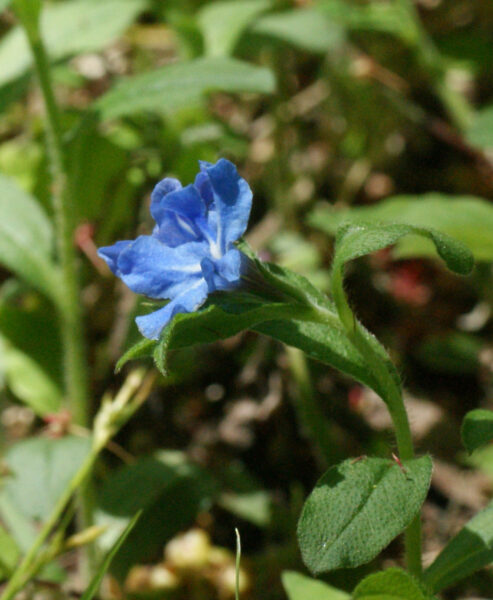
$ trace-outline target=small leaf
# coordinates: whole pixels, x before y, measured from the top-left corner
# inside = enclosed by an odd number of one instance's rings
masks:
[[[135,515],[129,522],[100,565],[88,586],[80,598],[80,600],[91,600],[97,594],[103,578],[110,566],[113,559],[137,523],[141,515],[141,510],[135,514]]]
[[[313,573],[317,574],[340,568],[356,567],[370,561],[409,525],[424,501],[430,484],[432,465],[431,459],[427,456],[403,462],[404,470],[392,461],[379,458],[367,458],[356,462],[347,460],[327,471],[319,481],[305,503],[298,526],[298,539],[304,562]]]
[[[59,289],[59,273],[52,259],[53,245],[53,230],[50,222],[37,201],[27,193],[18,188],[15,183],[0,174],[0,262],[16,274],[53,299],[58,299]]]
[[[252,32],[282,41],[302,50],[317,53],[325,53],[332,49],[340,47],[345,40],[344,29],[337,24],[327,18],[321,11],[310,8],[304,8],[266,15],[257,20],[251,28]]]
[[[5,462],[11,474],[5,481],[4,492],[7,496],[23,514],[33,519],[42,521],[48,517],[58,499],[84,460],[90,448],[91,443],[90,439],[67,436],[59,439],[41,438],[32,438],[18,442],[10,447],[5,457]]]
[[[401,569],[397,568],[391,568],[381,572],[372,574],[364,579],[355,589],[352,596],[352,600],[431,600],[431,596],[427,594],[413,577]]]
[[[115,372],[118,373],[128,361],[146,357],[153,355],[153,351],[157,343],[156,341],[142,338],[125,352],[118,361],[115,368]]]
[[[363,223],[348,223],[339,228],[336,237],[336,250],[333,263],[333,270],[342,269],[346,262],[371,253],[396,243],[400,238],[412,234],[421,236],[430,239],[434,244],[437,252],[445,262],[449,269],[459,274],[466,275],[473,269],[474,259],[468,248],[463,244],[447,235],[433,229],[400,223],[382,225]]]
[[[406,195],[391,197],[371,206],[355,207],[347,209],[335,209],[327,205],[314,210],[309,216],[308,221],[310,225],[331,235],[335,235],[340,225],[347,222],[381,224],[403,223],[425,228],[433,228],[465,244],[472,252],[477,261],[493,261],[493,205],[484,199],[472,196],[453,196],[437,193],[429,193],[421,195]],[[435,250],[429,240],[414,236],[399,240],[393,254],[398,258],[429,256],[435,255]]]
[[[467,413],[462,424],[461,435],[463,443],[468,452],[471,453],[478,448],[487,444],[493,440],[493,411],[481,409],[476,409]]]
[[[236,0],[232,2],[228,0],[206,3],[197,15],[197,20],[204,37],[205,55],[210,56],[226,56],[232,53],[237,42],[243,31],[255,17],[271,7],[273,0]]]
[[[293,571],[285,571],[282,575],[282,583],[289,600],[350,600],[350,595],[325,583]]]
[[[424,574],[424,581],[433,591],[437,592],[463,579],[478,570],[493,562],[493,502],[471,519],[455,537],[449,542]]]
[[[169,65],[160,69],[130,77],[120,82],[98,100],[95,105],[103,120],[113,119],[143,111],[153,111],[164,112],[181,108],[196,104],[206,93],[220,91],[235,93],[246,92],[269,94],[274,92],[275,84],[273,74],[269,69],[231,58],[216,57],[214,58],[201,58],[183,63]]]
[[[95,0],[73,0],[73,1],[46,5],[41,14],[40,28],[47,52],[51,60],[59,60],[75,54],[100,50],[108,45],[125,31],[147,4],[146,0],[106,0],[102,3]],[[0,85],[4,85],[23,75],[32,66],[32,56],[21,27],[16,27],[4,37],[0,46],[0,62],[2,68],[0,72]],[[28,6],[37,4],[39,0],[21,0],[24,5]]]

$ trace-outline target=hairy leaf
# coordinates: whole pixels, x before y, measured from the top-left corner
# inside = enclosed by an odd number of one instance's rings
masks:
[[[304,562],[313,573],[317,574],[340,568],[355,567],[370,561],[409,525],[424,501],[430,484],[432,465],[431,459],[427,456],[421,458],[405,461],[403,470],[394,461],[378,458],[365,458],[356,461],[347,460],[328,470],[319,481],[305,503],[298,525],[298,539]]]

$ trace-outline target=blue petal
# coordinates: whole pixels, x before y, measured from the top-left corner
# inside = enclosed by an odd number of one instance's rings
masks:
[[[166,215],[170,211],[188,219],[192,222],[197,218],[206,214],[206,207],[204,202],[200,196],[199,192],[195,186],[192,184],[182,188],[168,193],[162,196],[156,197],[156,201],[152,201],[150,209],[153,218],[159,226]]]
[[[226,252],[229,246],[243,234],[247,226],[252,202],[252,193],[246,181],[239,176],[235,166],[229,161],[221,158],[214,166],[205,166],[205,171],[208,175],[212,186],[214,201],[214,207],[217,214],[217,242],[222,254]]]
[[[242,255],[237,249],[233,248],[218,260],[213,260],[207,257],[201,261],[202,274],[208,285],[209,293],[218,290],[227,290],[235,287],[240,283],[243,262]]]
[[[211,205],[213,201],[213,194],[211,184],[208,176],[206,172],[200,171],[197,175],[195,179],[194,184],[207,207]],[[207,165],[210,166],[208,162]]]
[[[201,229],[196,223],[192,223],[189,219],[170,211],[165,211],[160,221],[160,224],[155,226],[152,235],[168,246],[175,247],[193,241],[199,241],[203,236]]]
[[[208,292],[207,285],[204,279],[199,279],[195,284],[171,301],[164,307],[152,313],[142,316],[136,318],[137,325],[141,333],[147,338],[158,340],[163,329],[174,316],[179,313],[186,313],[195,311],[204,303]]]
[[[200,262],[207,250],[206,244],[193,242],[173,248],[166,246],[153,236],[140,236],[121,253],[118,259],[119,276],[132,291],[157,299],[168,298],[173,298],[195,283],[197,279],[202,277],[201,272]]]
[[[154,207],[158,206],[166,195],[172,192],[180,190],[182,186],[181,182],[177,179],[168,177],[158,182],[155,186],[151,195],[151,214],[153,214]]]
[[[100,257],[103,258],[111,270],[115,275],[120,276],[117,264],[118,259],[122,251],[130,245],[134,241],[127,240],[122,241],[117,241],[114,245],[110,246],[104,247],[99,248],[97,252]]]

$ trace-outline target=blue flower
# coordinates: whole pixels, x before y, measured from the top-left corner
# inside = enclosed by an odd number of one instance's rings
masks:
[[[97,252],[107,263],[110,268],[132,291],[156,299],[170,299],[165,306],[147,315],[138,317],[136,321],[141,334],[150,339],[158,339],[164,327],[178,313],[194,312],[203,304],[209,294],[217,290],[228,290],[237,286],[240,281],[245,257],[233,246],[246,229],[251,208],[252,193],[246,181],[239,176],[235,166],[227,160],[221,159],[215,164],[200,162],[200,170],[193,184],[183,187],[177,179],[165,178],[156,185],[152,193],[150,211],[156,224],[151,235],[143,235],[132,241],[118,241],[112,246],[100,248]]]

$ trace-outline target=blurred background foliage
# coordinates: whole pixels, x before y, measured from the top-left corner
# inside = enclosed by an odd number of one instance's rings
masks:
[[[485,504],[492,491],[493,453],[490,446],[467,457],[460,444],[459,424],[471,408],[492,408],[493,112],[493,4],[487,0],[217,0],[63,0],[43,3],[42,27],[63,112],[64,135],[78,222],[74,242],[79,250],[94,412],[104,391],[117,389],[122,376],[113,374],[115,361],[138,336],[133,321],[141,301],[116,281],[96,254],[96,247],[150,231],[149,195],[155,182],[167,174],[192,182],[198,159],[214,161],[222,155],[234,161],[254,190],[254,206],[247,240],[262,256],[305,274],[321,289],[327,289],[333,236],[339,222],[353,219],[402,221],[434,227],[466,242],[478,262],[472,277],[458,280],[437,264],[425,242],[412,238],[351,266],[347,288],[362,322],[386,344],[403,375],[414,434],[421,451],[432,451],[436,462],[430,497],[425,507],[426,560],[430,561],[459,526]],[[326,466],[344,457],[375,453],[389,457],[394,445],[384,404],[353,381],[263,337],[247,332],[221,343],[174,352],[169,378],[161,378],[145,406],[123,430],[98,465],[95,476],[98,523],[109,525],[97,542],[107,549],[139,507],[144,514],[116,557],[103,594],[108,597],[231,598],[234,591],[234,526],[241,530],[244,556],[241,584],[244,598],[304,600],[302,581],[280,573],[302,569],[294,532],[302,501]],[[0,369],[3,461],[0,497],[0,571],[5,579],[83,458],[87,443],[62,408],[61,342],[51,303],[57,289],[43,261],[53,250],[48,166],[43,137],[43,108],[26,41],[5,0],[0,2],[0,262]],[[76,549],[44,571],[36,586],[54,597],[78,586],[72,575],[78,557]],[[493,573],[485,570],[454,589],[447,598],[491,597]],[[327,580],[349,591],[371,565],[352,572],[336,571]],[[384,566],[399,564],[402,548],[393,542],[379,562]],[[24,261],[10,257],[12,243],[24,251]]]

